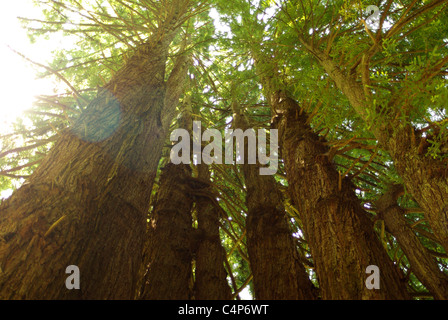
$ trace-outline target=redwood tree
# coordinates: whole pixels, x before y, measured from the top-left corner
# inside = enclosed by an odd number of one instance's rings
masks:
[[[193,241],[195,252],[195,271],[194,298],[197,300],[228,300],[232,298],[232,294],[231,289],[227,280],[227,273],[225,268],[226,254],[221,242],[220,231],[220,218],[222,215],[222,210],[216,202],[216,196],[210,180],[210,172],[208,166],[203,163],[197,166],[198,172],[198,183],[191,183],[192,193],[194,195],[197,219],[198,224]]]
[[[49,154],[25,184],[3,203],[1,209],[0,223],[4,241],[0,245],[0,258],[2,272],[0,276],[0,296],[5,299],[132,299],[135,293],[145,231],[145,221],[149,207],[149,197],[169,123],[166,119],[162,119],[161,110],[175,108],[174,102],[178,99],[186,70],[184,57],[180,55],[168,79],[164,79],[170,45],[188,14],[191,4],[187,1],[168,1],[165,6],[155,5],[154,9],[162,10],[165,18],[145,43],[141,44],[126,63],[98,93],[72,127],[63,131]],[[69,290],[65,287],[66,269],[71,264],[80,268],[82,286],[81,290]]]
[[[248,252],[253,276],[255,298],[263,300],[312,300],[317,298],[317,292],[312,284],[300,258],[289,227],[286,213],[283,206],[283,197],[272,175],[260,175],[260,165],[249,164],[246,157],[246,162],[242,165],[247,191],[246,199],[248,211],[246,219],[247,241]],[[234,126],[245,131],[249,129],[249,123],[243,110],[233,100],[232,105]],[[249,152],[248,144],[245,140],[245,153]]]
[[[399,174],[408,190],[424,211],[434,233],[441,245],[448,251],[448,179],[445,172],[447,164],[445,155],[447,143],[446,127],[443,122],[431,121],[436,111],[428,112],[432,107],[430,101],[437,98],[445,89],[443,78],[448,62],[446,47],[439,36],[426,37],[427,33],[435,35],[447,31],[439,28],[439,24],[446,24],[447,1],[434,0],[427,2],[409,2],[405,7],[395,10],[392,1],[382,1],[380,14],[376,27],[369,27],[361,15],[359,24],[348,23],[340,29],[338,20],[344,14],[351,15],[349,5],[341,9],[342,13],[322,6],[318,10],[323,19],[316,23],[312,21],[314,14],[310,6],[305,11],[310,14],[303,24],[292,23],[294,33],[303,51],[308,52],[323,69],[343,94],[359,117],[366,122],[367,126],[383,149],[389,153]],[[294,20],[292,10],[285,4],[281,9],[284,22]],[[313,28],[317,31],[308,36],[306,28]],[[394,56],[390,51],[391,46],[400,53]],[[332,34],[328,36],[322,33],[325,27]],[[349,56],[344,55],[348,48],[352,51]],[[379,72],[384,76],[377,76]],[[300,0],[296,3],[305,3]],[[421,130],[422,125],[427,127]]]
[[[18,121],[12,131],[0,135],[0,191],[21,187],[0,204],[0,298],[8,299],[239,299],[248,293],[257,299],[373,299],[447,298],[447,148],[446,101],[448,96],[446,39],[448,34],[447,1],[377,1],[379,19],[374,29],[364,1],[317,1],[313,0],[207,1],[170,0],[156,1],[110,0],[105,2],[88,0],[38,1],[44,8],[41,18],[22,18],[35,42],[59,32],[71,46],[58,48],[48,65],[35,60],[33,53],[18,53],[41,70],[40,76],[58,79],[57,94],[40,96],[26,115],[30,121]],[[259,176],[259,165],[222,163],[174,165],[169,161],[171,130],[190,127],[192,121],[178,121],[185,105],[191,106],[191,115],[206,128],[215,129],[224,135],[230,127],[280,130],[279,166],[274,176]],[[67,265],[80,267],[81,290],[68,290],[65,286]],[[367,266],[376,264],[380,271],[380,290],[366,288]]]

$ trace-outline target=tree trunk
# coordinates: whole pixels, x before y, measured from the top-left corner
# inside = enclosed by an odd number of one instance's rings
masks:
[[[419,205],[424,211],[424,215],[438,241],[448,253],[448,190],[447,167],[446,160],[442,161],[428,157],[419,151],[421,143],[425,143],[425,138],[419,137],[415,138],[415,130],[410,126],[406,126],[405,128],[394,133],[392,137],[383,141],[382,145],[391,155],[394,161],[394,165],[402,179],[408,191]]]
[[[448,251],[448,176],[446,172],[446,160],[436,160],[426,156],[421,147],[427,142],[411,125],[402,122],[398,116],[409,106],[395,105],[388,106],[396,113],[391,112],[379,122],[374,123],[369,119],[367,110],[372,107],[368,103],[363,86],[352,77],[343,73],[332,59],[315,48],[308,48],[316,57],[319,62],[338,87],[348,99],[354,109],[366,122],[371,124],[371,129],[382,148],[389,152],[394,162],[394,165],[408,190],[424,211],[425,216],[441,245]]]
[[[283,90],[276,66],[268,62],[268,58],[253,48],[252,54],[266,96],[270,104],[273,116],[272,127],[279,130],[280,153],[284,159],[289,191],[291,198],[298,208],[300,218],[303,225],[305,237],[309,245],[323,299],[411,299],[406,290],[402,272],[392,263],[374,231],[372,222],[368,217],[355,194],[352,182],[347,178],[342,179],[334,165],[330,151],[323,138],[319,137],[309,125],[308,116],[292,98]],[[369,265],[375,265],[381,270],[381,289],[368,289],[365,282],[367,278],[366,270]]]
[[[401,273],[387,255],[373,229],[372,223],[361,206],[354,192],[354,187],[349,179],[341,179],[329,156],[329,149],[321,138],[313,132],[307,121],[307,115],[303,113],[298,104],[281,91],[271,91],[271,107],[279,114],[276,120],[279,131],[281,149],[284,159],[290,193],[297,206],[304,228],[304,233],[310,247],[323,299],[409,299]],[[367,288],[365,282],[367,277],[366,268],[370,265],[377,265],[381,273],[381,284],[379,290]]]
[[[193,189],[193,192],[198,191],[203,195],[196,194],[196,208],[198,224],[197,235],[195,241],[197,248],[195,252],[196,262],[194,297],[197,300],[232,300],[232,293],[227,280],[227,274],[224,266],[224,262],[226,258],[226,253],[221,244],[221,239],[219,229],[219,210],[211,199],[213,193],[209,185],[203,185],[199,190]],[[200,164],[198,167],[198,179],[207,183],[210,181],[210,172],[206,164]]]
[[[247,247],[253,279],[255,298],[259,300],[310,300],[318,298],[315,289],[301,261],[295,244],[292,237],[292,232],[288,225],[287,219],[282,201],[282,196],[273,177],[269,175],[260,175],[259,165],[248,164],[247,158],[242,166],[245,178],[245,182],[247,189],[246,201],[248,210],[246,219]],[[237,128],[245,130],[249,127],[248,121],[234,103],[234,123]],[[246,159],[248,150],[246,142]]]
[[[193,201],[188,192],[187,182],[191,175],[191,169],[189,165],[176,165],[169,163],[162,171],[159,188],[157,192],[157,199],[154,207],[149,234],[149,263],[144,285],[140,298],[150,300],[187,300],[192,298],[191,286],[192,276],[192,237],[193,231],[191,213]]]
[[[448,299],[448,276],[440,270],[438,264],[428,251],[422,244],[417,237],[414,232],[406,221],[404,215],[404,210],[398,206],[397,201],[398,196],[403,193],[403,188],[400,184],[390,188],[376,203],[377,208],[380,218],[384,220],[385,225],[388,230],[397,240],[401,248],[405,254],[410,264],[411,269],[417,277],[428,290],[433,295],[435,299],[442,300]]]
[[[177,12],[167,24],[166,33],[138,48],[135,54],[105,87],[99,91],[97,98],[92,101],[73,127],[62,134],[49,154],[29,180],[6,201],[1,205],[0,224],[0,299],[131,299],[135,296],[138,270],[140,265],[150,193],[160,156],[167,128],[162,125],[161,110],[176,105],[166,105],[166,97],[172,102],[179,91],[174,85],[174,78],[180,78],[185,68],[183,59],[171,73],[168,89],[164,80],[168,48],[177,30],[170,28],[184,13]],[[68,290],[64,284],[68,275],[65,271],[68,265],[77,265],[80,270],[80,290]]]

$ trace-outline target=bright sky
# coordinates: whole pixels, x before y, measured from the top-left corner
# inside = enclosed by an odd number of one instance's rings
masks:
[[[31,108],[34,96],[40,94],[51,94],[52,85],[50,80],[36,80],[36,70],[29,63],[12,51],[9,47],[17,51],[22,53],[36,62],[44,63],[50,59],[51,49],[53,47],[47,44],[43,45],[31,45],[25,30],[21,28],[18,16],[28,17],[39,16],[39,11],[35,8],[30,0],[15,0],[2,3],[2,9],[0,12],[0,71],[0,135],[10,132],[10,126],[15,119],[21,115],[22,111]],[[12,189],[4,190],[0,193],[0,198],[6,198],[11,195]]]
[[[50,81],[36,80],[35,74],[36,69],[32,67],[30,63],[26,61],[8,48],[8,45],[15,50],[24,54],[34,61],[45,64],[50,59],[52,50],[57,46],[60,39],[55,33],[55,38],[48,42],[31,45],[25,30],[21,27],[17,16],[28,17],[38,17],[40,10],[34,7],[31,0],[15,0],[13,1],[4,1],[0,15],[0,95],[1,99],[0,106],[0,134],[8,130],[10,123],[26,109],[30,108],[33,100],[33,96],[40,94],[52,94],[52,85]]]

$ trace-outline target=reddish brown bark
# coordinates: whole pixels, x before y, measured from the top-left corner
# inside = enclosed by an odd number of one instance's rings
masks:
[[[306,45],[307,49],[315,56],[324,69],[347,98],[357,113],[369,124],[372,132],[378,140],[381,147],[390,153],[397,171],[402,178],[407,189],[425,212],[425,216],[440,244],[448,251],[448,176],[446,172],[447,164],[447,159],[439,160],[426,156],[426,150],[422,151],[422,144],[430,144],[409,122],[405,113],[407,108],[413,108],[404,102],[398,104],[391,99],[387,108],[389,113],[374,122],[369,118],[367,110],[373,108],[373,104],[369,104],[363,85],[357,80],[356,75],[344,73],[330,57],[314,47]],[[401,91],[393,98],[397,101],[401,101],[400,97]],[[364,68],[368,79],[369,69],[368,63]],[[371,110],[372,114],[378,110]],[[435,2],[442,3],[440,0]]]
[[[260,175],[260,166],[248,164],[247,158],[242,166],[245,178],[245,182],[247,189],[246,201],[248,210],[246,220],[247,246],[252,273],[255,298],[259,300],[311,300],[317,298],[317,294],[301,261],[295,244],[292,237],[292,232],[288,225],[287,219],[282,201],[282,196],[273,177],[269,175]],[[248,121],[234,103],[234,123],[236,127],[245,130],[249,127]],[[245,151],[247,156],[248,148],[246,143]]]
[[[281,91],[271,91],[270,99],[272,107],[277,113],[276,125],[280,133],[280,143],[285,162],[285,167],[291,196],[297,206],[304,229],[304,233],[310,248],[323,299],[409,299],[401,273],[387,255],[374,232],[372,223],[363,209],[354,192],[354,187],[348,178],[341,180],[329,154],[329,148],[319,136],[315,134],[307,122],[308,118],[296,102]],[[381,288],[370,290],[365,286],[366,268],[370,265],[377,265],[381,273]]]
[[[179,91],[173,86],[174,78],[181,78],[185,70],[185,61],[181,59],[171,76],[171,81],[165,82],[165,67],[169,46],[177,31],[172,27],[184,13],[176,11],[156,40],[151,40],[139,48],[127,63],[99,93],[72,128],[62,133],[52,150],[29,180],[1,206],[0,223],[0,297],[4,299],[131,299],[135,296],[138,270],[140,265],[150,193],[166,133],[161,117],[161,109],[175,107],[164,100],[174,101]],[[81,290],[68,290],[65,286],[65,270],[68,265],[76,265],[80,268]]]
[[[189,165],[175,165],[170,163],[163,169],[160,179],[160,185],[157,192],[157,198],[151,218],[151,228],[149,232],[149,263],[140,299],[157,300],[184,300],[191,299],[192,295],[191,285],[192,279],[192,237],[193,231],[191,213],[193,202],[187,191],[187,182],[192,173]]]
[[[400,185],[393,186],[382,196],[376,202],[379,218],[384,220],[385,225],[387,229],[397,240],[401,248],[408,259],[411,268],[414,273],[427,289],[433,295],[435,299],[442,300],[448,299],[448,276],[440,270],[438,265],[434,258],[423,245],[405,219],[405,211],[397,203],[397,199],[403,192],[403,187]]]
[[[270,104],[273,116],[272,127],[279,129],[279,145],[284,161],[290,196],[297,206],[305,237],[309,245],[317,276],[322,299],[411,299],[406,289],[402,273],[393,263],[387,255],[374,231],[372,222],[356,197],[353,184],[347,177],[342,180],[335,166],[326,141],[315,133],[309,124],[308,116],[295,100],[288,95],[279,78],[277,69],[264,55],[256,50],[252,52],[265,94]],[[381,274],[381,288],[369,290],[366,285],[366,269],[370,264],[379,267]]]
[[[210,180],[210,173],[207,165],[201,164],[198,167],[198,177],[200,181],[204,181],[205,184],[197,185],[192,191],[195,195],[195,199],[198,226],[195,239],[196,245],[195,257],[196,265],[195,275],[194,298],[197,300],[228,300],[232,299],[232,293],[227,280],[227,273],[224,267],[224,263],[226,258],[226,253],[221,243],[221,239],[219,229],[219,219],[220,213],[216,203],[209,198],[214,196],[211,187],[207,184]]]

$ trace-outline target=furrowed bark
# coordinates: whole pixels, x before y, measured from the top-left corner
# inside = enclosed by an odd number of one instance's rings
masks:
[[[396,114],[390,114],[388,118],[384,118],[380,121],[375,123],[368,117],[367,109],[372,107],[368,102],[362,85],[353,77],[342,72],[336,63],[328,56],[316,49],[306,45],[338,87],[347,98],[355,110],[367,123],[371,123],[371,131],[379,141],[379,145],[391,155],[395,166],[407,189],[425,212],[425,216],[440,244],[448,251],[448,187],[447,160],[437,160],[426,156],[421,147],[427,140],[418,133],[410,124],[404,123],[396,116],[400,114],[400,109],[409,106],[390,105],[397,109]]]
[[[354,187],[349,179],[341,179],[329,156],[329,148],[307,123],[307,115],[301,111],[296,101],[290,98],[283,91],[277,91],[271,97],[272,108],[280,113],[276,121],[280,134],[280,143],[284,159],[290,193],[297,206],[304,228],[304,233],[310,247],[323,299],[409,299],[401,273],[387,255],[373,229],[372,221],[367,216],[354,192]],[[381,288],[377,290],[369,290],[366,286],[366,268],[370,265],[377,265],[381,273]]]
[[[255,298],[259,300],[312,300],[317,298],[317,293],[302,263],[299,258],[299,254],[292,238],[292,232],[288,225],[287,219],[282,201],[282,196],[276,185],[275,179],[269,175],[259,175],[260,164],[248,164],[247,157],[248,147],[245,141],[246,160],[242,166],[245,178],[245,182],[247,189],[246,201],[248,210],[246,219],[247,241],[247,247],[252,273]],[[235,127],[246,131],[249,126],[248,122],[241,110],[233,102],[234,116]]]
[[[446,160],[438,160],[420,153],[419,146],[425,139],[421,137],[415,139],[411,136],[415,134],[415,129],[410,126],[405,126],[406,130],[399,130],[387,141],[382,144],[391,155],[394,161],[394,165],[402,178],[408,192],[412,195],[414,199],[424,211],[424,215],[438,241],[448,253],[448,185],[447,164]]]
[[[219,210],[211,199],[206,195],[213,196],[210,185],[201,185],[200,188],[193,188],[193,193],[195,194],[198,225],[195,242],[197,248],[195,252],[196,267],[195,274],[194,297],[197,300],[232,300],[232,293],[227,280],[227,273],[224,266],[224,262],[226,258],[226,253],[221,244],[221,240],[219,230]],[[198,179],[205,182],[210,182],[210,172],[206,164],[202,164],[198,165]],[[200,192],[200,195],[194,192]]]
[[[442,300],[448,299],[448,276],[440,270],[436,261],[419,240],[410,226],[406,221],[405,216],[405,211],[397,203],[397,199],[403,192],[403,187],[400,185],[394,185],[387,192],[376,201],[376,205],[378,212],[379,218],[384,220],[385,225],[387,229],[397,240],[399,244],[409,261],[411,269],[417,277],[428,290],[433,295],[435,299]]]
[[[191,212],[193,201],[188,191],[187,181],[191,176],[191,169],[189,165],[176,165],[169,163],[162,171],[156,202],[151,220],[151,229],[149,233],[149,263],[143,288],[140,295],[140,299],[151,300],[190,300],[192,296],[190,285],[192,277],[192,236],[193,232]]]
[[[266,96],[270,104],[273,117],[271,127],[278,128],[280,149],[284,160],[289,192],[298,209],[300,218],[303,224],[305,237],[309,245],[317,276],[322,299],[411,299],[406,290],[402,273],[393,263],[387,255],[374,231],[372,222],[364,210],[355,194],[352,182],[347,178],[342,179],[333,163],[329,148],[325,143],[324,139],[318,136],[309,125],[308,116],[295,100],[290,97],[282,87],[282,83],[277,76],[278,72],[274,66],[268,62],[266,57],[256,50],[251,51]],[[369,290],[366,285],[366,268],[370,265],[377,265],[381,273],[381,290]]]
[[[167,32],[139,47],[127,63],[97,95],[71,129],[63,132],[48,156],[24,185],[2,204],[0,218],[0,299],[131,299],[135,296],[138,272],[141,262],[147,212],[149,208],[149,197],[167,129],[162,126],[161,109],[172,107],[163,105],[166,92],[164,77],[169,46],[178,30],[170,27]],[[81,276],[81,290],[68,290],[64,284],[68,275],[64,272],[69,265],[79,266]],[[176,12],[171,18],[178,21],[185,12]]]
[[[192,295],[190,284],[192,277],[192,222],[191,213],[193,202],[186,183],[191,176],[191,167],[185,164],[177,165],[170,163],[164,167],[160,179],[160,185],[157,191],[156,203],[150,221],[150,226],[147,234],[148,238],[146,244],[145,253],[148,257],[143,267],[145,271],[144,282],[141,290],[138,295],[139,299],[163,300],[190,299]],[[171,108],[163,108],[161,115],[161,122],[163,127],[168,128],[175,114],[175,108],[178,104],[180,96],[183,90],[191,55],[185,54],[178,57],[166,85],[167,89],[163,102]],[[192,127],[188,122],[180,125],[182,126]],[[186,43],[184,41],[183,50]],[[174,271],[176,275],[172,276]]]

